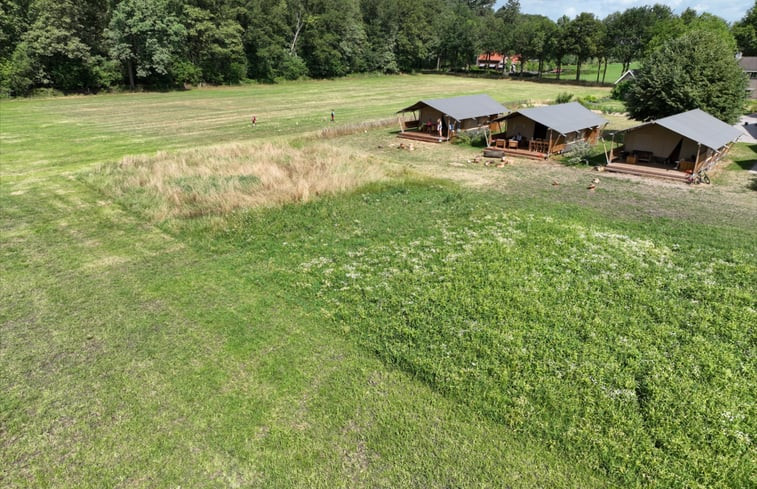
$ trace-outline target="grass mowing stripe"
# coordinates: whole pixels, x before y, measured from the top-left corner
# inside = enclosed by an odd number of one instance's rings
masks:
[[[474,80],[445,76],[412,75],[408,76],[358,77],[341,80],[288,83],[274,86],[258,85],[155,94],[124,94],[37,100],[0,101],[3,114],[0,131],[3,135],[3,174],[22,174],[48,166],[81,168],[84,164],[112,160],[128,154],[145,154],[161,149],[187,148],[248,139],[296,135],[329,127],[328,116],[331,110],[337,110],[337,124],[353,124],[370,119],[385,119],[393,116],[397,109],[424,98],[486,92],[499,100],[553,100],[560,88],[516,81]],[[581,88],[581,93],[603,96],[609,93],[608,88]],[[254,130],[250,126],[250,116],[257,114],[259,124]],[[397,93],[402,93],[405,99],[398,101]],[[39,163],[33,167],[28,165],[35,161]]]
[[[452,485],[497,487],[506,480],[514,487],[535,487],[543,483],[563,487],[593,487],[600,482],[579,467],[568,466],[547,449],[518,440],[508,430],[437,395],[397,370],[388,369],[324,327],[314,304],[291,294],[292,270],[266,254],[208,252],[206,246],[186,246],[71,180],[51,178],[24,183],[20,194],[15,183],[2,185],[3,227],[13,237],[2,242],[3,270],[0,281],[4,303],[0,317],[0,386],[0,417],[4,442],[0,446],[0,478],[7,487],[197,486],[334,487],[340,486],[445,487]]]

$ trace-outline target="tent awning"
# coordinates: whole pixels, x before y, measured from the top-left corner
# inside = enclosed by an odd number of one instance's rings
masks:
[[[496,116],[510,111],[508,109],[494,100],[489,96],[485,94],[480,94],[448,98],[423,100],[401,110],[396,113],[415,111],[427,106],[432,108],[454,119],[459,121],[481,117]]]

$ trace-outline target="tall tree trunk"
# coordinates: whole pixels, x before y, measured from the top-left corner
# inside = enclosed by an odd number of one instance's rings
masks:
[[[562,63],[561,65],[562,59],[563,58],[558,58],[557,63],[557,80],[560,80],[561,76],[561,69]]]
[[[600,73],[602,65],[602,58],[600,57],[598,57],[598,64],[597,73],[596,82],[599,83]]]
[[[580,76],[581,66],[582,62],[579,60],[577,60],[577,66],[576,79],[574,80],[578,81],[580,80]]]
[[[133,64],[131,59],[127,59],[127,69],[129,77],[130,87],[133,92],[135,89],[135,82],[134,75]]]
[[[298,12],[296,16],[296,21],[295,32],[292,41],[290,45],[290,55],[294,55],[296,52],[296,44],[301,31],[304,25],[304,16],[302,12]]]
[[[608,65],[608,60],[609,59],[605,58],[604,68],[602,78],[602,83],[605,83],[606,74]]]
[[[538,70],[538,74],[537,78],[540,79],[542,78],[543,64],[543,58],[541,58],[539,59]]]

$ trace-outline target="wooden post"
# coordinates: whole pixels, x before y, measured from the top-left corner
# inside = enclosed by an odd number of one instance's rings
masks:
[[[609,155],[609,158],[607,158],[607,162],[608,164],[612,163],[612,162],[614,158],[614,142],[615,134],[614,132],[611,138],[611,139]],[[604,145],[604,141],[603,139],[603,143]]]
[[[548,157],[551,153],[552,149],[552,131],[550,128],[549,133],[549,141],[547,151],[547,155]]]
[[[404,133],[405,128],[404,119],[401,115],[398,115],[398,119],[400,127],[400,132],[403,133]]]
[[[699,159],[701,147],[701,143],[698,143],[698,146],[695,160],[694,164],[693,173],[696,174],[699,170]]]

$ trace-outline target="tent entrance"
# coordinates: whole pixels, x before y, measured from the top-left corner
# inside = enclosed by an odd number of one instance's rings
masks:
[[[669,162],[676,162],[680,160],[680,155],[682,147],[683,139],[684,138],[681,138],[669,156],[668,159]]]
[[[534,139],[546,139],[547,134],[547,130],[548,128],[544,125],[537,122],[535,124],[533,136]]]

